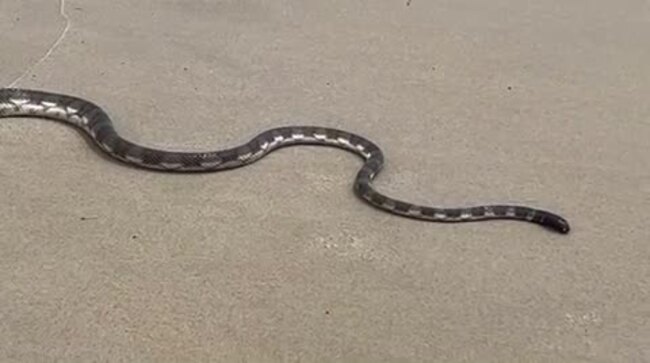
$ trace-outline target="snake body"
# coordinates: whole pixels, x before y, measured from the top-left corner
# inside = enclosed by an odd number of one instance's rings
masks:
[[[334,147],[349,151],[361,157],[364,162],[354,181],[353,188],[356,195],[374,207],[384,211],[405,217],[436,222],[467,222],[500,219],[527,221],[541,225],[561,233],[568,233],[570,229],[568,222],[563,218],[551,212],[518,205],[489,205],[459,208],[445,208],[421,206],[391,198],[374,189],[371,182],[380,171],[384,163],[383,153],[377,145],[364,137],[348,132],[332,128],[309,126],[278,127],[262,132],[243,145],[221,150],[205,152],[180,152],[152,149],[135,144],[119,136],[106,112],[94,103],[76,97],[34,90],[6,88],[0,90],[0,118],[11,117],[36,117],[62,121],[75,127],[87,134],[97,147],[111,157],[125,163],[146,169],[180,172],[213,172],[231,169],[251,164],[279,148],[296,145],[318,145]]]

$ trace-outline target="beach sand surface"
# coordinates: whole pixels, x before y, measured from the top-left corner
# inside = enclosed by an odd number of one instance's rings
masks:
[[[351,183],[362,162],[354,155],[334,149],[311,147],[286,148],[249,167],[222,173],[186,175],[150,172],[117,164],[93,150],[78,131],[58,123],[34,119],[0,120],[0,361],[5,362],[193,362],[650,362],[650,70],[650,5],[649,1],[383,0],[100,1],[92,0],[42,1],[4,0],[0,2],[0,84],[81,96],[104,107],[122,136],[143,145],[174,150],[211,150],[237,145],[269,127],[297,124],[332,126],[363,135],[383,147],[387,162],[375,185],[390,196],[426,205],[463,206],[490,203],[518,203],[554,211],[570,220],[572,233],[563,236],[532,224],[506,221],[449,225],[423,222],[388,215],[354,197]]]

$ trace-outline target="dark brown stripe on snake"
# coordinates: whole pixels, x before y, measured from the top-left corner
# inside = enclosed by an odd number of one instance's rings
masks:
[[[570,229],[568,222],[563,218],[551,212],[524,206],[508,205],[489,205],[461,208],[439,208],[416,205],[391,198],[380,193],[373,188],[372,181],[381,170],[384,162],[383,154],[377,145],[364,137],[346,131],[317,126],[300,126],[278,127],[261,133],[246,143],[232,148],[207,152],[178,152],[153,149],[137,145],[119,136],[114,129],[110,117],[98,106],[88,101],[75,97],[33,90],[17,89],[0,89],[0,117],[22,117],[33,116],[63,121],[84,131],[101,150],[115,159],[141,168],[177,172],[206,172],[226,170],[251,164],[279,148],[294,145],[318,145],[336,147],[352,152],[365,160],[353,184],[354,193],[372,206],[384,211],[409,218],[438,222],[466,222],[496,219],[506,219],[532,222],[549,228],[561,233],[568,233]]]

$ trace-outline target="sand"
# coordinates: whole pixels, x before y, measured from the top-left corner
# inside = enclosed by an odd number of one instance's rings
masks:
[[[650,235],[647,218],[650,213],[650,32],[650,4],[646,1],[568,0],[563,2],[376,0],[346,1],[131,1],[67,0],[62,12],[57,1],[0,1],[0,83],[82,96],[105,107],[122,135],[143,145],[182,150],[208,150],[238,144],[268,127],[295,123],[345,128],[369,138],[383,147],[388,163],[375,185],[387,194],[414,202],[448,206],[502,202],[526,204],[558,212],[572,222],[572,233],[562,236],[531,224],[508,221],[450,225],[413,221],[379,212],[355,198],[350,187],[361,161],[340,150],[309,147],[284,149],[249,167],[225,173],[196,175],[160,174],[126,167],[99,156],[75,130],[57,123],[27,119],[3,119],[0,125],[0,277],[0,362],[88,361],[392,362],[650,362]]]

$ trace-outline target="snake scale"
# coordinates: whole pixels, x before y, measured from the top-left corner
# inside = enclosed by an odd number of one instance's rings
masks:
[[[279,148],[296,145],[318,145],[334,147],[349,151],[361,157],[364,162],[354,181],[353,188],[356,195],[374,207],[384,211],[405,217],[436,222],[467,222],[500,219],[518,220],[532,222],[562,233],[568,233],[570,229],[568,222],[563,218],[551,212],[518,205],[489,205],[460,208],[445,208],[421,206],[394,199],[380,193],[373,188],[371,182],[380,171],[384,163],[383,153],[377,145],[364,137],[348,132],[331,128],[308,126],[279,127],[262,132],[243,145],[221,150],[205,152],[177,152],[152,149],[135,144],[119,136],[105,111],[93,103],[77,97],[34,90],[6,88],[0,90],[0,118],[13,117],[36,117],[62,121],[83,131],[106,154],[122,162],[142,168],[165,171],[184,172],[213,172],[231,169],[251,164]]]

